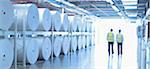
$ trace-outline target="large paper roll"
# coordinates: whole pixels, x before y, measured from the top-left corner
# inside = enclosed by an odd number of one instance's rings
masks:
[[[86,46],[88,46],[86,47],[90,46],[90,41],[91,41],[88,35],[86,38],[87,42]]]
[[[76,51],[78,42],[77,41],[77,37],[75,36],[73,36],[71,42],[71,49],[75,52]]]
[[[63,40],[62,49],[62,50],[65,55],[69,52],[70,46],[70,38],[66,36],[65,36]]]
[[[16,20],[17,25],[17,29],[20,31],[24,30],[23,29],[23,23],[25,23],[26,29],[28,31],[35,31],[37,28],[39,24],[39,18],[38,7],[37,9],[36,5],[32,4],[16,4],[14,5],[15,9],[14,11],[16,18],[17,16],[17,22]],[[10,30],[14,30],[15,28],[15,24],[13,24],[13,25],[10,29]]]
[[[86,29],[88,33],[90,29],[90,23],[88,21],[87,24]]]
[[[0,0],[0,29],[4,30],[8,30],[11,25],[15,20],[14,14],[13,10],[14,11],[13,5],[11,4],[9,0]]]
[[[39,47],[37,42],[36,39],[32,38],[26,38],[25,43],[26,41],[25,45],[26,51],[26,57],[27,63],[34,64],[35,64],[38,58],[39,54]],[[23,39],[17,39],[17,53],[18,57],[17,55],[17,60],[22,62],[23,60],[23,56],[24,58],[23,54],[24,56],[23,49]],[[12,39],[12,46],[14,42]]]
[[[92,32],[92,23],[89,23],[89,32]]]
[[[77,16],[75,16],[72,24],[72,29],[74,33],[75,31],[76,33],[79,22],[78,19],[79,21],[79,17]]]
[[[81,31],[84,32],[85,32],[86,28],[86,24],[87,26],[86,21],[84,17],[82,17],[81,22]]]
[[[78,36],[78,49],[80,50],[82,46],[83,42],[82,44],[82,37],[80,36]]]
[[[68,18],[70,26],[69,28],[72,32],[76,32],[77,30],[77,23],[73,22],[75,21],[74,18],[75,20],[75,16],[68,16]]]
[[[92,45],[92,36],[89,36],[90,41],[89,44],[91,47]]]
[[[66,14],[62,14],[63,18],[62,16],[62,26],[65,32],[67,32],[69,29],[69,24],[68,15]]]
[[[82,48],[85,48],[86,43],[85,45],[86,42],[84,41],[86,41],[85,36],[82,36]]]
[[[14,57],[14,53],[13,46],[12,46],[10,41],[7,39],[0,39],[0,69],[9,69],[11,66],[13,62]]]
[[[77,27],[79,33],[80,32],[82,31],[82,25],[81,16],[76,16],[77,19],[75,23],[77,23]]]
[[[54,27],[56,31],[60,31],[62,25],[61,22],[61,16],[60,12],[56,11],[57,12],[51,13],[53,14],[52,17],[52,22]]]
[[[60,55],[61,51],[61,47],[63,39],[62,36],[56,36],[54,42],[54,44],[53,49],[54,47],[53,51],[55,56],[58,57]]]
[[[51,48],[52,44],[51,46],[51,40],[48,38],[43,38],[45,39],[40,38],[38,40],[37,38],[39,45],[39,59],[41,59],[48,60],[51,54],[51,50],[52,52]]]
[[[50,30],[51,26],[51,20],[52,16],[49,10],[50,9],[44,8],[38,8],[39,12],[39,25],[38,30],[41,31],[46,31]]]
[[[95,43],[95,38],[96,37],[92,36],[92,44],[94,47]]]

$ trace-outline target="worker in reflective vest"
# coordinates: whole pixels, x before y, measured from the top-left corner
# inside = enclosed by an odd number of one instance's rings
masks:
[[[113,49],[114,39],[113,29],[111,29],[109,33],[107,35],[108,47],[108,52],[110,57],[110,45],[112,49],[112,55],[114,53]]]
[[[119,32],[116,37],[118,48],[118,57],[120,53],[122,56],[122,49],[123,39],[123,35],[121,34],[121,30],[119,30]],[[121,52],[120,50],[121,48]]]

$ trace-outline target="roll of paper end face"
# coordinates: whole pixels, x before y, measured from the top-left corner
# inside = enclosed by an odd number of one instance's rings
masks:
[[[39,48],[38,44],[36,40],[32,38],[26,38],[26,41],[24,49],[25,47],[26,49],[26,63],[35,64],[38,58],[39,54]],[[23,59],[24,55],[23,50],[23,39],[17,39],[17,46],[16,44],[17,52],[17,61],[22,62],[23,62],[24,57]],[[14,44],[14,40],[11,40],[12,44],[13,46]]]
[[[14,58],[14,51],[13,47],[11,43],[8,39],[0,39],[0,69],[9,69],[12,65]]]
[[[82,37],[80,36],[78,36],[78,49],[80,50],[82,47]]]
[[[73,36],[71,42],[72,43],[71,46],[72,50],[75,52],[77,48],[77,43],[78,45],[77,41],[77,37],[75,36]]]
[[[56,11],[55,13],[51,13],[53,14],[52,17],[52,22],[55,30],[58,32],[60,31],[62,25],[61,20],[61,16],[60,12]]]
[[[39,14],[39,25],[37,30],[40,31],[46,31],[50,30],[51,26],[52,15],[51,14],[49,10],[50,9],[44,8],[38,8]]]
[[[76,15],[73,20],[72,27],[73,32],[76,32],[77,30],[78,24],[78,22],[79,24],[78,19]]]
[[[42,41],[42,37],[41,39],[38,39],[39,44],[40,42],[39,46],[40,44],[39,49],[40,49],[39,56],[40,59],[48,60],[51,54],[51,40],[48,38],[44,38]]]
[[[82,24],[81,17],[79,16],[77,16],[77,23],[76,21],[77,25],[77,29],[79,33],[80,32],[82,31]]]
[[[1,0],[0,3],[0,29],[4,30],[8,30],[12,24],[15,20],[14,12],[14,8],[12,4],[11,4],[9,0]]]
[[[65,55],[69,52],[70,45],[70,41],[69,37],[65,36],[63,40],[62,46],[62,50]]]
[[[29,31],[35,31],[37,28],[39,24],[39,18],[38,7],[37,9],[36,5],[32,4],[16,4],[14,5],[15,9],[14,12],[17,20],[14,22],[17,23],[17,29],[18,31],[22,31],[23,29],[23,24],[26,24],[24,25],[26,29],[24,30]],[[10,28],[10,30],[14,30],[15,28],[15,24],[13,24]]]
[[[63,19],[62,26],[65,32],[67,32],[69,29],[69,24],[68,15],[66,14],[64,14]]]
[[[54,44],[53,49],[54,47],[53,51],[55,56],[58,57],[60,55],[61,51],[62,42],[63,38],[62,36],[56,36],[54,42]]]

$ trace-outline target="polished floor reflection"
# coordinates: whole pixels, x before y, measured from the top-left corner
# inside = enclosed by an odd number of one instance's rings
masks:
[[[27,65],[27,68],[25,69],[121,69],[132,68],[137,69],[136,66],[136,64],[133,64],[133,66],[126,66],[131,62],[132,64],[132,61],[129,60],[129,61],[124,58],[126,58],[125,55],[121,56],[121,55],[119,56],[116,54],[108,56],[108,55],[104,53],[102,54],[100,54],[100,49],[97,48],[99,47],[93,46],[85,49],[82,49],[76,52],[68,54],[69,55],[60,55],[60,57],[54,58],[52,62],[51,58],[49,61],[42,61],[42,60],[37,62],[35,65]],[[21,69],[24,68],[20,65],[18,65],[18,69]],[[124,64],[123,66],[123,62],[126,62],[126,60],[128,64]]]

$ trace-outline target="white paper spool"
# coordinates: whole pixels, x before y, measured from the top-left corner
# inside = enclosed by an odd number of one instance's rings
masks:
[[[52,22],[54,27],[56,31],[60,31],[62,25],[61,22],[61,16],[60,12],[56,11],[57,12],[51,13],[53,14],[52,17]]]
[[[89,32],[92,32],[92,23],[89,23]]]
[[[82,30],[82,24],[81,17],[80,16],[76,16],[77,20],[76,19],[77,27],[78,31],[81,32]]]
[[[95,37],[93,35],[92,40],[92,44],[94,47],[95,43]]]
[[[32,4],[16,4],[14,5],[15,9],[14,11],[16,18],[17,16],[17,22],[16,20],[17,25],[17,29],[20,31],[24,30],[23,29],[23,24],[25,21],[26,30],[29,31],[35,31],[37,28],[39,24],[39,18],[38,7],[37,9],[36,5]],[[15,28],[15,24],[13,24],[13,26],[9,29],[14,30]]]
[[[60,55],[61,51],[62,40],[63,40],[62,36],[56,36],[54,42],[54,44],[53,49],[54,47],[53,51],[55,56],[58,57]]]
[[[69,37],[65,36],[63,40],[62,46],[62,50],[65,55],[69,52],[70,46],[70,41]]]
[[[89,36],[86,37],[87,41],[86,47],[87,45],[87,47],[90,46],[90,40]]]
[[[80,50],[82,46],[82,37],[80,36],[78,36],[78,49]]]
[[[50,30],[51,26],[51,22],[52,16],[49,10],[50,9],[44,8],[38,8],[39,14],[39,25],[38,30],[41,31],[46,31]]]
[[[82,35],[82,48],[85,48],[86,43],[85,40],[86,40],[84,35],[83,37]]]
[[[87,24],[86,29],[88,33],[90,29],[90,23],[88,21]]]
[[[77,37],[75,36],[73,36],[71,42],[71,47],[74,52],[76,51],[78,42],[77,41]]]
[[[10,41],[7,39],[0,39],[0,69],[9,69],[11,66],[13,62],[14,57],[14,53],[13,46],[12,46]]]
[[[26,38],[26,42],[25,40],[26,44],[25,42],[26,54],[26,59],[27,63],[34,64],[35,64],[38,58],[39,54],[39,47],[37,42],[36,39],[32,38]],[[17,39],[17,60],[22,62],[23,60],[23,54],[24,56],[23,49],[23,39]],[[12,46],[14,42],[14,40],[10,40],[12,41]]]
[[[92,45],[92,36],[89,36],[90,41],[89,44],[91,47]]]
[[[84,32],[85,32],[86,28],[86,21],[84,17],[82,17],[81,22],[81,31]]]
[[[13,5],[11,4],[9,0],[0,0],[0,29],[4,30],[8,30],[11,25],[15,20],[14,14],[13,10],[14,11]]]
[[[41,59],[48,60],[51,54],[51,50],[52,52],[51,48],[52,44],[51,46],[51,40],[48,38],[46,38],[42,39],[44,38],[39,38],[38,40],[37,38],[39,45],[39,59]]]
[[[74,33],[75,31],[76,33],[77,29],[79,23],[78,19],[79,20],[78,16],[75,16],[72,23],[72,29]]]
[[[69,24],[68,15],[66,14],[62,14],[63,18],[62,16],[62,26],[65,32],[67,32],[69,29]]]

